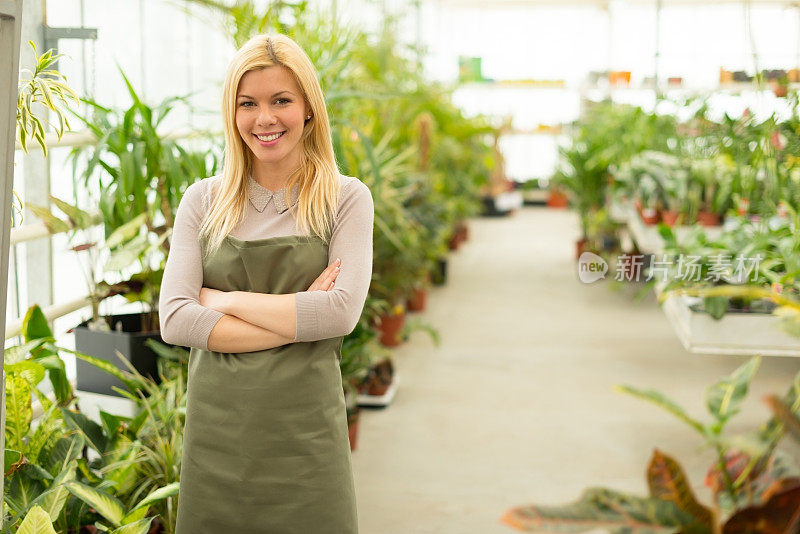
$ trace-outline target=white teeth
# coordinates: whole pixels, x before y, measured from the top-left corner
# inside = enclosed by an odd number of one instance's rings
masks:
[[[274,140],[280,137],[285,132],[281,132],[281,133],[274,134],[267,136],[262,136],[256,135],[256,137],[260,140],[265,142],[269,142]]]

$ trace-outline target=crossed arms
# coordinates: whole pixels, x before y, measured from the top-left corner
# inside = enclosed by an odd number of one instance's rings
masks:
[[[295,342],[312,341],[345,335],[352,331],[361,314],[370,283],[372,270],[372,233],[374,210],[370,191],[362,182],[353,178],[343,186],[342,197],[328,247],[329,258],[340,258],[340,263],[332,262],[305,292],[280,295],[235,291],[225,292],[203,287],[202,259],[198,236],[204,211],[203,196],[213,178],[208,178],[189,186],[178,208],[160,295],[159,310],[162,337],[167,343],[221,352],[247,352],[271,348]]]

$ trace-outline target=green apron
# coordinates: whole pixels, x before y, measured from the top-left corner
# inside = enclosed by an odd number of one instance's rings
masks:
[[[339,364],[342,336],[313,342],[300,342],[262,351],[232,354],[192,349],[189,359],[186,414],[176,534],[353,534],[357,532],[356,507],[343,392]],[[283,294],[305,291],[328,264],[328,245],[318,237],[290,236],[244,241],[228,236],[219,249],[203,261],[204,286],[225,291],[233,290]]]

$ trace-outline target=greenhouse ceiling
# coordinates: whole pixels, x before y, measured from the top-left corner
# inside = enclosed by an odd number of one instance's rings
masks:
[[[587,5],[606,8],[611,4],[616,5],[651,5],[655,7],[659,2],[659,0],[492,0],[489,4],[484,0],[438,0],[437,3],[442,6],[465,7],[479,7],[484,8],[497,7],[502,8],[507,7]],[[662,6],[677,5],[712,5],[717,4],[721,5],[738,4],[744,5],[748,4],[755,5],[782,5],[794,7],[800,7],[800,1],[796,0],[660,0]]]

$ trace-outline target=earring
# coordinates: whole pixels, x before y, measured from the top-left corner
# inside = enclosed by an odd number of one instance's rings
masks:
[[[311,119],[311,115],[308,115],[306,118],[306,120],[310,120]]]

